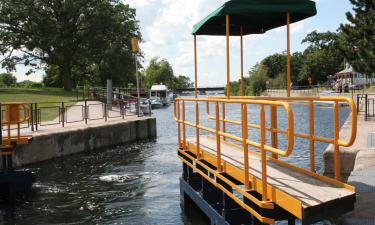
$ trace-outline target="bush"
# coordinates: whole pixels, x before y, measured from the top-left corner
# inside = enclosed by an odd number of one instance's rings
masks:
[[[40,88],[44,87],[43,83],[39,82],[35,82],[26,80],[18,83],[17,82],[17,87],[28,88]]]
[[[16,84],[17,80],[17,79],[13,74],[9,73],[0,73],[0,86],[11,86],[15,84]]]

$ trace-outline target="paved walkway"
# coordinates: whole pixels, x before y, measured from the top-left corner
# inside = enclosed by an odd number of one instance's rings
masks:
[[[105,123],[116,123],[126,121],[137,120],[138,116],[126,109],[126,114],[123,118],[120,114],[120,110],[117,106],[108,111],[108,116],[107,121],[105,121],[104,114],[104,107],[102,103],[98,101],[91,101],[87,104],[88,106],[88,117],[87,124],[83,117],[84,113],[84,102],[78,102],[74,105],[67,107],[65,120],[64,127],[62,127],[61,119],[58,117],[52,120],[48,121],[42,121],[41,124],[38,124],[38,131],[32,131],[30,127],[21,129],[21,135],[29,135],[36,136],[42,134],[58,131],[65,130],[78,129],[84,127],[88,127],[102,125]],[[2,130],[3,136],[7,136],[7,130]],[[12,135],[16,135],[17,130],[12,130]],[[20,127],[26,126],[25,124]],[[11,126],[14,128],[17,126]]]
[[[375,120],[365,121],[363,113],[358,114],[357,129],[357,137],[352,147],[340,148],[341,153],[351,154],[349,153],[355,154],[354,167],[348,179],[348,183],[356,187],[357,197],[355,208],[352,212],[343,217],[342,224],[347,225],[375,225],[375,149],[371,149],[369,143],[369,133],[375,133]],[[344,138],[344,139],[348,137],[351,123],[349,119],[340,130],[340,137]],[[343,164],[341,165],[344,167],[347,165]]]

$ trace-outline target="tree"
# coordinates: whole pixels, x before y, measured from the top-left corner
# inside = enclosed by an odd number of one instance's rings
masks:
[[[190,88],[194,86],[194,82],[192,82],[188,76],[180,75],[179,76],[175,78],[175,83],[177,88]]]
[[[17,78],[13,75],[10,73],[1,73],[0,76],[0,85],[1,83],[4,84],[6,86],[10,86],[16,84],[17,82]]]
[[[310,33],[303,39],[302,43],[306,43],[310,45],[306,49],[303,54],[304,55],[303,64],[300,70],[300,74],[298,78],[299,82],[306,84],[308,83],[308,78],[311,77],[314,83],[317,82],[323,82],[327,81],[327,76],[334,74],[339,71],[343,68],[343,64],[344,58],[339,50],[339,36],[337,33],[329,32],[318,33],[316,30]]]
[[[22,64],[34,68],[29,73],[46,65],[57,71],[57,80],[62,80],[65,89],[70,91],[77,82],[84,82],[85,77],[90,76],[87,71],[94,66],[96,68],[101,81],[113,77],[122,81],[127,79],[125,75],[134,68],[130,48],[130,39],[136,36],[140,37],[138,22],[135,18],[135,10],[117,0],[1,0],[0,5],[0,52],[6,57],[2,61],[2,67],[6,67],[10,71],[15,70],[16,64]]]
[[[151,59],[148,66],[145,71],[146,77],[146,87],[149,88],[153,85],[156,84],[161,84],[161,83],[166,85],[170,88],[174,88],[174,76],[173,69],[169,62],[165,59],[161,59],[157,57]]]
[[[348,12],[346,16],[349,23],[345,24],[341,24],[340,29],[342,36],[340,48],[341,52],[353,67],[356,71],[367,74],[372,74],[375,70],[375,0],[350,0],[354,7],[353,9],[354,13]]]
[[[270,78],[274,78],[278,75],[282,73],[286,74],[286,55],[284,54],[276,53],[267,57],[261,61],[261,64],[267,67],[267,71],[268,75]]]

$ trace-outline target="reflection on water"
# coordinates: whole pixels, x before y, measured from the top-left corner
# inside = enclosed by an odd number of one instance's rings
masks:
[[[33,187],[34,193],[27,199],[15,203],[15,208],[8,205],[0,210],[3,216],[0,220],[2,224],[154,224],[185,224],[192,225],[207,224],[205,217],[196,210],[189,207],[186,214],[181,211],[180,207],[178,178],[181,174],[181,164],[176,157],[177,127],[172,117],[173,107],[154,111],[157,118],[158,137],[156,141],[139,143],[75,155],[33,165],[28,167],[36,173],[36,181]],[[333,132],[326,128],[332,126],[332,119],[327,112],[333,110],[326,108],[316,108],[316,115],[317,121],[315,130],[323,135],[329,135]],[[304,167],[308,167],[308,157],[306,153],[308,142],[298,139],[295,145],[297,150],[293,153],[292,162]],[[308,108],[300,106],[294,106],[294,112],[299,124],[308,114]],[[316,153],[318,170],[322,168],[322,153],[326,145],[318,144]],[[341,122],[348,116],[348,109],[342,109]],[[228,108],[230,115],[234,116],[238,114],[235,109]],[[280,126],[282,126],[282,112],[280,112]],[[191,116],[194,113],[186,113]],[[304,129],[309,129],[305,125]],[[254,138],[258,135],[254,133]]]

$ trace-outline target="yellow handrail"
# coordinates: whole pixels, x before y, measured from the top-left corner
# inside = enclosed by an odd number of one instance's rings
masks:
[[[30,105],[26,103],[12,102],[8,103],[4,103],[0,105],[4,107],[5,107],[6,117],[6,119],[1,118],[1,126],[6,126],[7,128],[7,137],[3,138],[3,144],[5,143],[7,148],[8,146],[9,148],[12,138],[11,125],[17,125],[17,136],[15,137],[17,141],[17,143],[23,139],[28,140],[24,138],[26,137],[21,137],[20,130],[20,124],[30,119]],[[21,111],[23,111],[23,114],[21,118],[21,115]],[[3,146],[1,147],[3,148],[5,147]],[[0,131],[1,133],[1,128]]]
[[[186,133],[186,125],[196,129],[196,157],[199,162],[201,156],[199,132],[202,130],[215,134],[216,138],[216,169],[217,173],[225,172],[225,170],[221,154],[221,138],[227,138],[243,143],[244,161],[244,192],[254,189],[255,185],[255,179],[249,180],[249,151],[248,146],[250,145],[259,149],[261,153],[261,161],[262,167],[261,171],[262,177],[262,203],[267,202],[272,193],[267,193],[267,151],[278,156],[288,156],[292,153],[294,145],[294,116],[290,104],[282,101],[276,101],[245,99],[215,99],[177,98],[174,102],[174,118],[178,124],[178,141],[180,150],[187,148]],[[265,106],[281,107],[285,110],[288,123],[288,127],[285,131],[287,143],[287,146],[285,150],[278,149],[276,145],[270,146],[266,144],[266,127]],[[242,124],[242,138],[226,132],[225,130],[225,126],[221,127],[220,124],[220,109],[219,104],[222,104],[222,109],[224,109],[226,103],[236,104],[236,103],[241,105]],[[260,105],[259,116],[261,121],[259,126],[261,131],[260,143],[248,139],[247,112],[247,105]],[[215,129],[204,126],[199,121],[199,102],[215,103]],[[196,119],[195,123],[186,120],[185,102],[195,102],[195,112]],[[181,116],[181,104],[182,106],[182,119]],[[182,135],[181,132],[181,123],[182,125]]]
[[[293,103],[298,102],[308,102],[309,110],[309,117],[310,121],[309,126],[309,133],[294,133],[294,136],[300,138],[309,139],[310,143],[310,170],[315,172],[314,144],[316,141],[333,144],[334,150],[334,158],[335,178],[339,180],[340,178],[340,159],[339,146],[346,147],[351,146],[355,141],[357,130],[357,112],[355,103],[351,98],[345,97],[331,97],[327,96],[317,97],[266,97],[244,96],[235,96],[231,99],[251,99],[275,101],[285,101]],[[330,138],[318,136],[315,135],[314,118],[314,105],[317,101],[324,102],[333,102],[334,126],[333,124],[334,137]],[[339,103],[347,103],[351,111],[351,133],[348,140],[341,140],[339,134]],[[275,124],[272,124],[272,121],[277,121],[277,113],[272,113],[272,107],[271,110],[271,127],[266,127],[266,130],[276,135],[273,139],[277,139],[277,134],[278,133],[286,134],[286,130],[274,128]],[[220,122],[226,123],[230,123],[239,125],[243,122],[223,118]],[[214,120],[217,118],[209,114],[209,103],[206,104],[207,118]],[[247,127],[252,128],[261,129],[261,126],[256,124],[248,124]],[[207,99],[226,99],[222,97],[210,97]],[[273,140],[273,147],[277,143]],[[278,157],[274,155],[273,157]]]
[[[351,133],[348,141],[340,140],[338,142],[339,146],[346,147],[351,146],[354,142],[356,137],[357,129],[357,114],[356,105],[352,99],[347,97],[339,96],[332,96],[334,97],[325,96],[313,97],[315,96],[299,97],[278,97],[256,96],[232,96],[231,99],[251,99],[275,101],[298,102],[320,101],[327,102],[346,102],[350,108],[351,112],[351,118],[352,122],[351,127]],[[314,137],[319,141],[333,144],[333,139],[326,138],[317,136]],[[221,99],[226,97],[209,96],[208,99]],[[304,134],[295,133],[296,137],[305,138]],[[260,128],[253,125],[249,125],[250,128]],[[277,130],[277,132],[282,133],[282,130]],[[270,132],[270,127],[266,129]],[[225,122],[233,122],[229,120]],[[207,111],[209,112],[209,108]]]
[[[289,103],[280,101],[259,100],[251,99],[212,99],[208,98],[206,99],[184,98],[177,98],[174,102],[174,119],[178,122],[192,127],[201,129],[215,134],[217,130],[220,136],[224,137],[229,138],[236,141],[242,142],[242,138],[225,132],[219,131],[219,129],[214,129],[195,124],[184,119],[178,119],[176,115],[177,107],[175,106],[181,102],[183,106],[187,102],[201,102],[224,103],[235,103],[242,104],[259,105],[270,106],[283,107],[286,113],[288,122],[287,129],[283,131],[285,131],[287,143],[287,148],[284,150],[279,149],[268,145],[264,145],[265,150],[274,154],[281,156],[288,156],[292,153],[294,144],[294,118],[292,109]],[[247,144],[260,149],[262,144],[250,140],[246,140]],[[184,114],[184,109],[182,113]]]

